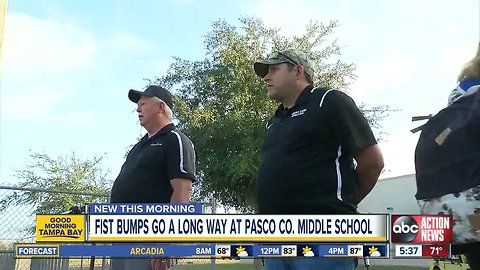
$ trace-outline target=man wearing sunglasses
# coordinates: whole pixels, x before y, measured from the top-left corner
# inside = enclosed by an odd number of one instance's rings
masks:
[[[313,87],[314,71],[313,66],[304,53],[292,50],[285,50],[270,54],[268,58],[254,63],[254,72],[266,82],[268,97],[280,103],[273,117],[266,123],[261,162],[256,183],[258,208],[259,214],[351,214],[356,213],[357,204],[370,192],[375,185],[383,166],[383,158],[374,136],[366,120],[352,99],[342,92],[325,87]],[[305,270],[309,269],[324,270],[351,270],[356,268],[356,260],[344,258],[317,258],[265,259],[266,270]]]

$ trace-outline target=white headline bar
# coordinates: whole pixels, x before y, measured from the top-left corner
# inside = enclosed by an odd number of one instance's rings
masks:
[[[233,215],[226,215],[88,215],[88,230],[87,241],[163,241],[167,242],[174,241],[201,241],[205,242],[216,241],[277,241],[281,242],[318,241],[344,241],[355,242],[374,241],[383,242],[387,241],[387,215]]]

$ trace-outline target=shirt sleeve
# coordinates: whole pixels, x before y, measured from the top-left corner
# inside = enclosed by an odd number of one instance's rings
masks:
[[[193,183],[195,180],[195,170],[196,156],[193,143],[183,134],[174,130],[172,132],[172,136],[167,146],[166,151],[167,168],[168,172],[167,173],[170,180],[177,178],[183,178],[190,179]]]
[[[351,97],[341,91],[333,90],[334,91],[329,91],[325,94],[323,106],[324,106],[328,114],[331,123],[334,129],[335,134],[339,140],[342,147],[343,148],[353,153],[361,149],[378,144],[367,121]]]

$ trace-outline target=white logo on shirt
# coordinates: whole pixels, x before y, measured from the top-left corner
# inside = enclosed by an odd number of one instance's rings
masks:
[[[298,111],[293,112],[291,116],[292,118],[298,116],[303,115],[307,109],[303,109]]]
[[[161,143],[153,143],[149,146],[160,146],[163,144]]]

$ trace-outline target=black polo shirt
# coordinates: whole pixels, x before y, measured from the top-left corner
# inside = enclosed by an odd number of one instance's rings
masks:
[[[355,199],[357,195],[357,177],[353,157],[354,151],[376,144],[375,138],[366,120],[352,99],[343,92],[326,88],[315,88],[308,86],[301,94],[292,108],[286,110],[281,103],[273,118],[267,123],[262,151],[262,157],[257,180],[257,196],[259,213],[266,214],[347,214],[356,212]]]
[[[162,129],[150,138],[146,135],[131,149],[121,170],[113,185],[111,193],[111,202],[118,203],[145,203],[149,202],[164,203],[169,203],[173,192],[170,181],[175,178],[186,178],[195,181],[195,154],[193,145],[186,135],[176,130],[174,124],[170,124],[162,128]]]

